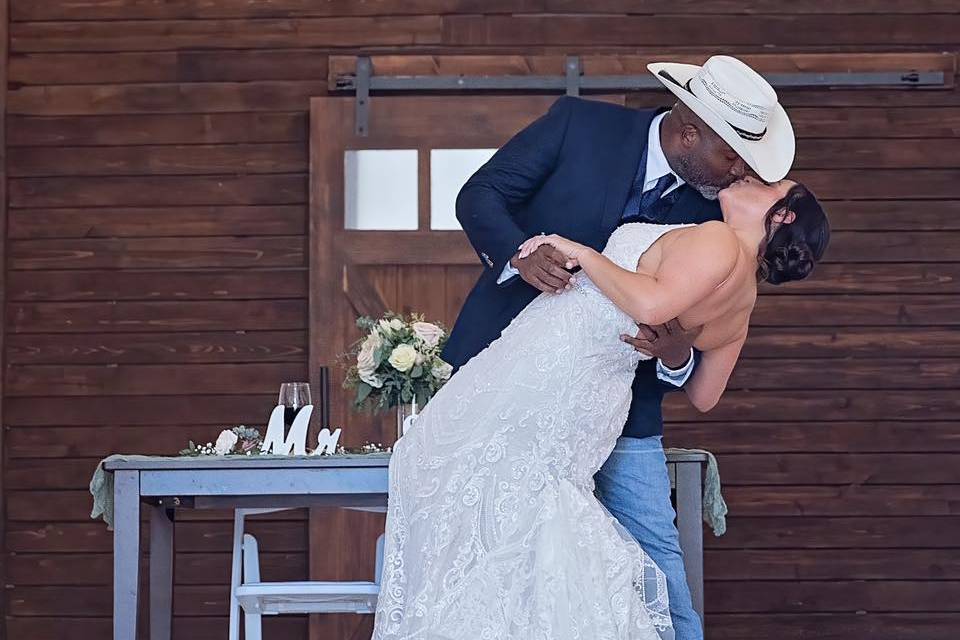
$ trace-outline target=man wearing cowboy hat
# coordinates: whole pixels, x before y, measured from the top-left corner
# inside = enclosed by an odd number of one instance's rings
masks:
[[[635,110],[603,102],[566,97],[557,100],[548,112],[516,135],[467,181],[457,200],[457,217],[486,268],[465,302],[442,357],[457,368],[494,341],[515,316],[541,292],[563,292],[571,283],[561,255],[547,245],[521,261],[516,250],[530,235],[556,233],[601,251],[615,228],[624,223],[638,221],[668,224],[699,223],[722,218],[716,193],[751,172],[770,183],[784,177],[793,163],[795,143],[791,124],[772,87],[746,64],[730,56],[713,56],[702,66],[674,63],[653,63],[647,67],[678,99],[672,109]],[[682,388],[696,367],[696,356],[691,346],[699,330],[684,330],[676,321],[661,327],[640,327],[638,336],[620,338],[657,358],[639,363],[630,414],[617,447],[596,477],[597,495],[666,574],[676,640],[703,640],[702,623],[693,609],[683,565],[662,444],[661,398],[666,391]]]

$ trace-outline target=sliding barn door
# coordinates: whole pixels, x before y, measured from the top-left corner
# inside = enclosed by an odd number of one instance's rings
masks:
[[[516,132],[545,112],[557,96],[377,96],[370,100],[367,136],[356,135],[356,100],[351,97],[324,97],[311,100],[311,234],[310,347],[311,379],[316,385],[321,367],[330,367],[333,402],[330,413],[332,425],[343,427],[342,441],[350,447],[369,441],[390,444],[394,441],[395,421],[392,415],[362,415],[349,408],[353,393],[339,388],[345,374],[340,357],[360,335],[354,324],[359,315],[378,315],[387,310],[405,313],[416,312],[451,329],[465,296],[483,269],[454,216],[454,201],[465,180]],[[369,579],[373,576],[375,539],[383,530],[383,516],[317,509],[311,516],[311,575],[317,579]],[[335,639],[368,638],[371,619],[354,616],[323,616],[312,622],[313,638]]]

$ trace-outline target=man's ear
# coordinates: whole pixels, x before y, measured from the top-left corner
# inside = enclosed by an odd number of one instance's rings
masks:
[[[685,148],[690,149],[696,147],[700,140],[701,135],[696,126],[690,123],[687,123],[682,126],[680,133],[681,142]]]

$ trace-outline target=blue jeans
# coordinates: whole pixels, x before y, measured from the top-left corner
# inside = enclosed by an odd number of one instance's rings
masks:
[[[621,437],[618,441],[613,453],[595,477],[597,496],[604,505],[636,539],[642,548],[664,572],[667,581],[670,611],[676,640],[703,640],[702,622],[694,609],[686,578],[678,531],[674,523],[676,513],[671,502],[671,490],[661,435],[644,438]]]

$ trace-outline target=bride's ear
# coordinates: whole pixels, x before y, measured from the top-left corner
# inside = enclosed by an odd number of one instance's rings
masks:
[[[796,214],[792,210],[785,209],[777,213],[772,216],[772,221],[777,224],[792,224],[796,219]]]

